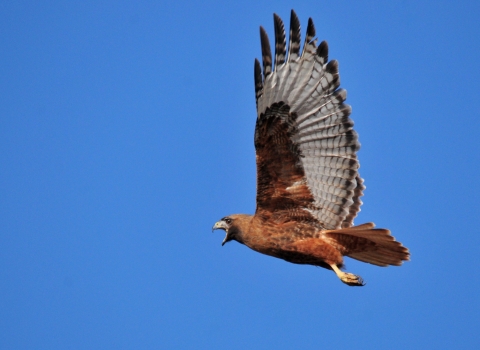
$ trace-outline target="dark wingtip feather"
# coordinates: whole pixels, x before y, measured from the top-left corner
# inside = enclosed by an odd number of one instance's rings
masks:
[[[275,71],[277,67],[285,62],[286,48],[286,41],[284,25],[282,19],[278,15],[274,13],[274,17],[275,39]]]
[[[331,83],[330,81],[330,86],[329,91],[333,91],[339,87],[340,83],[340,78],[338,66],[338,62],[337,60],[333,60],[329,62],[328,62],[325,68],[325,72],[332,74],[333,77]]]
[[[261,67],[260,63],[258,59],[255,59],[254,70],[254,75],[255,89],[256,101],[261,96],[263,88],[263,83]]]
[[[322,64],[325,64],[328,60],[328,44],[326,41],[322,41],[318,47],[317,50],[317,54],[322,60]]]
[[[329,73],[334,74],[338,74],[338,62],[337,60],[333,60],[329,62],[328,62],[326,66],[326,71]]]
[[[316,34],[315,27],[312,18],[309,18],[307,28],[307,32],[305,42],[306,44],[311,42],[314,38]]]
[[[260,28],[261,46],[262,52],[263,68],[264,76],[266,77],[271,73],[272,67],[272,58],[269,40],[268,36],[265,30],[261,25]]]
[[[304,45],[302,51],[302,56],[305,53],[308,45],[313,45],[314,48],[315,46],[315,41],[313,41],[313,40],[315,36],[315,29],[312,18],[309,18],[308,22],[306,35]]]
[[[301,32],[300,22],[294,10],[292,8],[291,13],[290,23],[289,42],[289,61],[295,60],[299,55],[300,50]]]

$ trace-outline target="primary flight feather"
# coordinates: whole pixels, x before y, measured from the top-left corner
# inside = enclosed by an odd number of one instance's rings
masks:
[[[359,165],[356,154],[360,147],[357,134],[353,129],[353,122],[349,117],[352,109],[346,103],[346,91],[339,88],[340,83],[337,60],[328,61],[328,45],[324,40],[317,48],[313,20],[309,19],[304,43],[301,51],[300,21],[292,9],[290,23],[289,42],[287,51],[284,25],[280,17],[274,13],[275,43],[275,55],[273,61],[268,37],[264,28],[260,27],[263,69],[259,61],[255,60],[254,72],[257,118],[254,138],[257,168],[257,205],[255,215],[237,214],[227,216],[216,223],[212,229],[225,229],[226,235],[222,245],[231,240],[235,240],[258,252],[286,260],[292,263],[320,266],[334,271],[341,281],[352,286],[364,286],[362,278],[351,273],[343,272],[343,255],[378,266],[401,265],[403,261],[409,260],[409,251],[393,238],[388,229],[376,229],[373,222],[353,227],[353,221],[360,209],[364,186],[358,171]]]

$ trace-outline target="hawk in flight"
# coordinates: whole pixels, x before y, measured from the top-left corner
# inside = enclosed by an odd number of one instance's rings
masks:
[[[363,279],[359,276],[342,271],[344,256],[379,266],[400,265],[410,257],[409,251],[392,237],[388,229],[378,229],[372,222],[353,227],[353,221],[360,209],[364,186],[358,171],[359,163],[356,154],[360,147],[357,134],[353,129],[354,122],[349,118],[351,107],[345,103],[346,91],[339,88],[340,83],[337,60],[328,61],[328,45],[324,40],[317,48],[313,20],[309,19],[304,44],[301,51],[300,21],[292,9],[290,24],[288,52],[284,25],[280,17],[274,13],[275,45],[275,54],[273,62],[268,37],[264,28],[260,27],[263,68],[256,58],[254,68],[254,74],[257,114],[254,141],[256,152],[257,178],[256,215],[237,214],[226,216],[216,223],[212,229],[225,229],[226,235],[222,245],[233,239],[258,252],[299,264],[308,264],[322,267],[333,271],[341,281],[351,286],[364,286]]]

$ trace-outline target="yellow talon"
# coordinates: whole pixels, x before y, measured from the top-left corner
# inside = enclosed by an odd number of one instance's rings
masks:
[[[330,265],[336,274],[342,282],[350,286],[364,286],[365,284],[362,278],[361,277],[351,273],[343,272],[334,264]]]

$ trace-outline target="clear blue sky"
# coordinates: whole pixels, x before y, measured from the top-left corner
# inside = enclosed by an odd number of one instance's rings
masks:
[[[478,103],[480,92],[480,3],[476,1],[274,1],[178,1],[165,4],[160,1],[4,2],[0,3],[0,324],[0,349],[331,349],[480,348],[479,255],[480,239],[479,220],[480,119]],[[346,89],[362,147],[359,157],[367,188],[357,224],[370,221],[387,228],[412,251],[412,260],[401,267],[381,268],[347,259],[348,270],[362,276],[368,282],[364,288],[351,288],[339,282],[332,272],[319,268],[295,265],[254,252],[234,242],[221,247],[223,232],[210,232],[215,221],[228,214],[255,212],[255,171],[253,137],[255,118],[253,62],[260,55],[259,24],[273,37],[273,11],[288,24],[290,8],[294,7],[305,31],[308,16],[314,19],[318,38],[329,42],[331,58],[339,59],[342,87]]]

